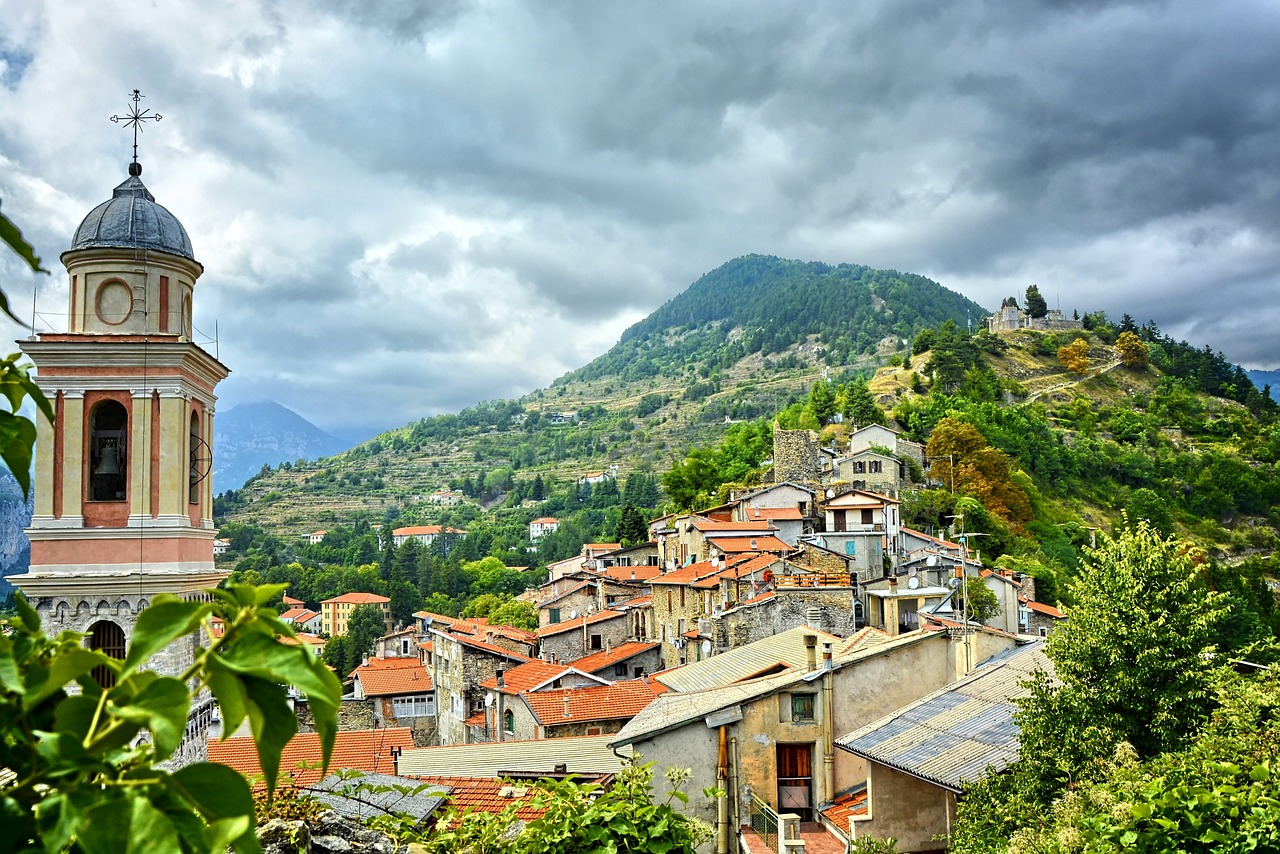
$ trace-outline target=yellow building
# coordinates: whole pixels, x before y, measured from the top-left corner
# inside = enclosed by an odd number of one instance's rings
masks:
[[[354,609],[362,605],[377,605],[382,611],[389,631],[391,627],[391,617],[389,611],[389,598],[375,594],[358,592],[341,595],[321,602],[322,631],[331,637],[346,634],[348,630],[348,622]]]

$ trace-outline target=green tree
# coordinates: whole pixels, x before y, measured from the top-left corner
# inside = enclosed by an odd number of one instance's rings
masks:
[[[630,504],[626,504],[622,509],[618,525],[615,532],[615,538],[624,547],[640,544],[649,541],[648,526],[640,512]]]
[[[984,624],[999,615],[1001,611],[997,595],[986,585],[982,578],[968,577],[965,582],[963,598],[969,619]]]
[[[537,630],[539,623],[539,616],[537,608],[531,603],[518,600],[508,596],[489,610],[488,618],[490,625],[509,626],[530,631]]]
[[[864,378],[857,378],[845,388],[842,410],[842,415],[849,424],[860,427],[872,424],[885,424],[887,419],[883,410],[876,402]]]
[[[1030,773],[1054,790],[1093,771],[1096,762],[1110,755],[1119,742],[1131,744],[1142,758],[1179,748],[1215,708],[1214,672],[1223,663],[1218,645],[1229,609],[1224,595],[1210,590],[1205,579],[1209,563],[1203,552],[1185,541],[1163,537],[1146,522],[1138,522],[1113,539],[1105,536],[1097,549],[1086,549],[1085,567],[1069,589],[1075,605],[1068,611],[1069,621],[1051,635],[1046,645],[1060,684],[1041,679],[1016,716],[1022,730],[1022,757]]]
[[[1048,307],[1046,301],[1040,292],[1038,285],[1032,284],[1027,289],[1025,295],[1025,304],[1028,315],[1033,318],[1042,318],[1046,316],[1048,312]]]
[[[820,425],[830,423],[836,411],[836,397],[835,392],[830,382],[824,379],[819,379],[812,387],[809,400],[809,408]]]
[[[376,605],[367,604],[357,606],[352,610],[347,627],[348,650],[352,664],[361,660],[363,656],[372,652],[375,642],[387,632],[386,621],[382,609]]]

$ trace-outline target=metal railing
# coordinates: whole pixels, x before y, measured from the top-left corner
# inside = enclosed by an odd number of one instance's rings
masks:
[[[751,797],[749,817],[751,829],[765,841],[768,851],[776,851],[778,846],[779,822],[778,814],[765,802],[753,793]]]

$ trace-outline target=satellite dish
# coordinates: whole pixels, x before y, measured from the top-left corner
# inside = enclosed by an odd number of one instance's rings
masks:
[[[955,577],[949,579],[947,583],[950,588],[955,589],[960,586],[960,579]]]
[[[492,706],[493,702],[493,694],[486,694],[484,701],[484,706],[488,707]]]
[[[577,616],[576,610],[570,610],[568,617],[571,620],[576,618]]]
[[[704,657],[711,657],[712,647],[710,640],[703,640],[701,646],[702,653]]]
[[[826,497],[829,499],[834,497],[835,493],[834,489],[826,489]]]
[[[920,579],[916,576],[913,575],[909,578],[907,586],[911,589],[917,589],[920,585]]]
[[[927,559],[926,563],[930,567],[934,567],[937,565],[938,561],[937,555],[930,555]]]

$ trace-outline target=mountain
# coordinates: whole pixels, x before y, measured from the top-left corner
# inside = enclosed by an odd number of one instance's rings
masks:
[[[1280,402],[1280,371],[1268,371],[1255,370],[1246,372],[1249,378],[1260,390],[1269,385],[1272,398]]]
[[[453,414],[431,417],[385,433],[319,465],[287,465],[254,480],[214,511],[232,521],[251,521],[290,535],[366,517],[371,521],[430,514],[430,493],[467,482],[490,503],[523,478],[573,484],[582,473],[618,465],[621,471],[662,471],[682,459],[689,448],[718,441],[733,422],[770,416],[805,397],[817,379],[868,376],[898,354],[918,332],[950,321],[962,330],[989,313],[979,305],[923,276],[848,264],[832,265],[753,255],[731,261],[705,275],[645,319],[629,328],[614,347],[597,359],[517,401],[489,401]]]
[[[216,492],[238,488],[265,466],[272,466],[301,459],[314,460],[340,453],[351,447],[352,443],[328,434],[299,415],[275,402],[244,403],[218,415],[215,439],[213,474]]]
[[[8,469],[0,464],[0,602],[4,602],[13,587],[4,579],[8,576],[25,573],[29,565],[30,553],[30,544],[24,532],[30,521],[34,505],[33,498],[24,499],[19,484]]]

